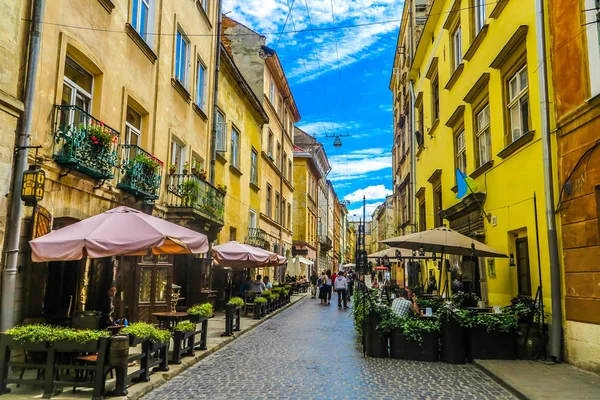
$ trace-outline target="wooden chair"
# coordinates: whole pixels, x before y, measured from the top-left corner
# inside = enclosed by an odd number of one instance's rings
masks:
[[[245,304],[244,309],[244,316],[247,316],[249,312],[254,312],[254,305],[255,307],[254,301],[256,294],[255,292],[251,291],[246,291],[244,295],[244,300]]]

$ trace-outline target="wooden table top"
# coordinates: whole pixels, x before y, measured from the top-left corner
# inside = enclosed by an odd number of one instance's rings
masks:
[[[152,316],[158,317],[171,318],[185,317],[190,315],[186,312],[159,312],[155,313],[152,313]]]

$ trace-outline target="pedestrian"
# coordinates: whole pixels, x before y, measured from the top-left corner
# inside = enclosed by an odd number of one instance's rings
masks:
[[[416,301],[416,297],[414,294],[411,296],[411,300],[408,300],[409,295],[406,289],[401,289],[398,298],[394,299],[391,306],[392,311],[400,318],[405,318],[414,313],[419,316],[419,309]]]
[[[265,285],[261,278],[262,278],[260,274],[256,276],[256,280],[252,282],[250,290],[257,293],[262,293],[265,289]]]
[[[245,278],[245,282],[240,286],[240,291],[239,293],[244,296],[246,291],[250,291],[251,289],[252,281],[250,276],[248,276]]]
[[[335,281],[337,277],[337,273],[333,272],[331,276],[332,282],[336,282]]]
[[[311,291],[311,299],[315,299],[316,297],[317,286],[319,278],[315,271],[314,270],[311,276],[310,275]]]
[[[325,284],[327,295],[327,305],[330,305],[330,303],[332,295],[332,285],[333,283],[331,270],[327,270],[326,273],[326,280]]]
[[[347,283],[346,279],[343,275],[342,273],[335,278],[334,285],[336,291],[338,295],[338,308],[342,308],[342,299],[343,301],[343,307],[348,309],[347,304],[347,300],[346,296],[347,288]]]
[[[349,301],[350,303],[353,292],[353,285],[352,274],[345,272],[344,271],[343,275],[347,282],[347,287],[346,296],[348,303]]]
[[[321,305],[323,305],[327,304],[327,287],[326,289],[327,276],[325,272],[322,272],[322,274],[319,280],[319,298],[321,301]]]
[[[379,288],[379,283],[377,278],[375,277],[372,282],[372,288],[375,289]]]
[[[266,289],[271,290],[273,286],[268,276],[264,276],[263,281],[264,284]]]

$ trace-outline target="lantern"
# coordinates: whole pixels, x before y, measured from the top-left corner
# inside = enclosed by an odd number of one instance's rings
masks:
[[[335,137],[333,145],[335,148],[339,148],[342,147],[342,142],[340,138],[341,137]]]
[[[45,173],[42,169],[39,169],[35,166],[29,166],[31,168],[23,173],[23,179],[21,191],[21,198],[25,203],[26,205],[31,206],[42,200],[44,195]]]

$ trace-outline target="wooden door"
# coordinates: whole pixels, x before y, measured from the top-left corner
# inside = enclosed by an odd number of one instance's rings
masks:
[[[531,287],[531,283],[530,268],[528,246],[528,238],[522,238],[516,239],[517,266],[518,282],[518,295],[531,296],[532,292]]]
[[[169,311],[170,307],[172,276],[173,265],[171,256],[146,256],[141,258],[136,267],[136,286],[138,289],[136,309],[136,321],[153,323],[153,319],[152,314],[158,312],[165,312]]]

